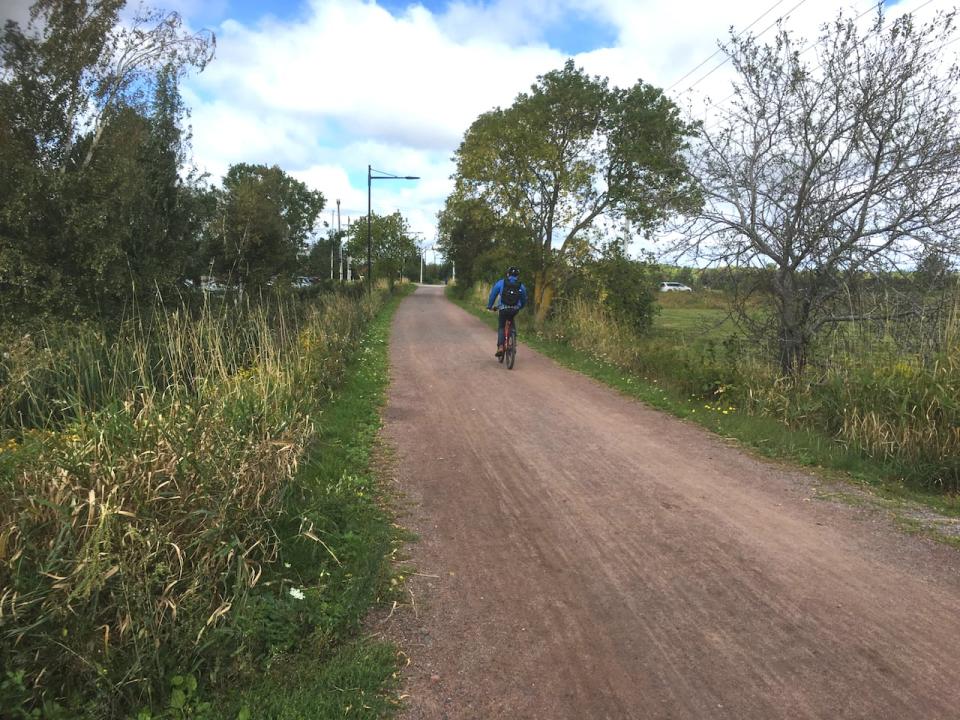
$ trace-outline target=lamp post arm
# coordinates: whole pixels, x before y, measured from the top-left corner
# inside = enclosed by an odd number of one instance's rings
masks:
[[[394,175],[377,170],[373,170],[371,165],[368,164],[368,202],[367,225],[367,277],[365,281],[368,285],[368,293],[372,294],[372,227],[371,223],[372,207],[372,180],[377,179],[387,180],[392,179],[417,180],[420,176],[402,176]]]

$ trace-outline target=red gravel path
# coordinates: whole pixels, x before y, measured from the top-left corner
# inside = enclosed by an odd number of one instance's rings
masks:
[[[813,718],[960,719],[960,552],[899,532],[878,512],[810,499],[816,479],[754,459],[699,428],[657,412],[552,363],[522,345],[514,371],[507,371],[492,358],[496,339],[488,328],[444,299],[440,288],[424,288],[405,299],[395,319],[391,349],[392,377],[384,436],[397,449],[397,485],[411,511],[403,521],[422,536],[410,549],[419,572],[408,584],[416,605],[395,613],[381,625],[412,659],[405,674],[406,718],[560,719],[626,718],[763,720]]]

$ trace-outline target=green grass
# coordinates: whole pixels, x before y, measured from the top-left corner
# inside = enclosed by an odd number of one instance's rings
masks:
[[[723,310],[708,308],[681,308],[663,307],[654,322],[654,331],[686,335],[692,339],[696,337],[706,337],[721,338],[733,330],[733,323],[728,312]]]
[[[251,718],[289,719],[378,718],[391,716],[397,707],[394,692],[398,668],[397,652],[393,646],[358,638],[361,623],[369,608],[392,594],[390,558],[403,539],[393,525],[371,465],[371,455],[380,425],[380,414],[388,381],[388,342],[390,322],[400,300],[414,288],[405,286],[389,301],[372,324],[354,361],[348,367],[343,385],[326,405],[321,422],[322,431],[302,472],[302,490],[289,499],[292,518],[308,517],[324,544],[307,542],[292,529],[281,551],[289,573],[299,586],[324,585],[323,611],[336,617],[336,621],[314,629],[306,641],[277,653],[267,668],[253,680],[220,695],[221,718],[236,718],[245,707]],[[302,631],[296,620],[282,629]]]
[[[276,720],[327,720],[333,718],[387,718],[395,715],[398,705],[395,692],[399,667],[397,650],[389,644],[358,639],[340,647],[335,654],[320,661],[306,650],[278,662],[261,678],[235,695],[223,698],[219,718],[240,718],[245,708],[251,718]]]
[[[728,296],[723,292],[715,290],[702,289],[691,292],[657,292],[657,302],[661,307],[673,309],[705,309],[726,310],[729,305]]]
[[[630,372],[563,343],[538,336],[531,332],[521,333],[520,340],[564,366],[593,378],[651,406],[696,423],[724,437],[732,439],[760,456],[816,469],[828,479],[852,482],[862,487],[869,486],[872,492],[891,503],[918,503],[945,515],[960,516],[960,496],[926,490],[900,482],[894,469],[824,435],[810,430],[792,428],[763,416],[755,416],[734,410],[720,400],[708,401],[680,392],[663,380]],[[681,318],[680,326],[692,327],[723,312],[714,308],[696,307],[688,294],[674,293],[670,299],[680,295],[685,307],[671,309],[668,318]],[[448,297],[458,305],[479,318],[492,328],[496,328],[496,317],[483,311],[468,295],[464,300],[448,292]],[[521,331],[530,325],[521,323]],[[666,336],[663,342],[672,342]]]

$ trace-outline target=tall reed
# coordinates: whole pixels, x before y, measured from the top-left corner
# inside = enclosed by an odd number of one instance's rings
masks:
[[[329,393],[373,312],[377,301],[327,296],[312,307],[253,305],[241,309],[208,307],[196,317],[181,309],[128,323],[110,343],[102,331],[86,326],[58,345],[52,333],[41,342],[22,337],[5,351],[0,441],[0,672],[23,672],[29,702],[85,703],[97,717],[116,717],[151,699],[171,674],[200,667],[215,668],[242,648],[235,612],[277,558],[277,523],[284,513],[284,497],[318,421],[318,400]]]

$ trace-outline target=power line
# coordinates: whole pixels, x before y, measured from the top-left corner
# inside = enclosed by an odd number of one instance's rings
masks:
[[[882,0],[878,2],[872,0],[868,8],[854,18],[854,22],[860,19],[870,12],[876,10],[882,4]],[[817,41],[812,41],[798,53],[798,56],[804,54],[817,45]],[[735,91],[716,103],[711,103],[711,105],[717,106],[721,105],[733,97],[735,95]],[[922,8],[934,0],[927,0],[921,5],[913,11],[914,12]]]
[[[688,92],[701,82],[707,78],[720,68],[730,61],[730,55],[686,88],[683,92]],[[800,0],[797,4],[792,7],[789,11],[775,20],[756,35],[756,37],[760,37],[782,20],[787,17],[808,0]]]
[[[722,48],[718,48],[715,52],[689,71],[667,88],[668,92],[678,85],[684,80],[716,56],[722,52]],[[765,11],[738,34],[738,36],[746,32],[786,0],[778,0],[774,4]]]
[[[854,18],[852,22],[856,22],[872,11],[875,11],[883,5],[882,0],[871,2],[869,7]],[[714,107],[719,107],[735,96],[737,92],[733,92],[716,103],[711,102],[710,105]],[[927,0],[908,13],[914,15],[921,10],[933,2],[933,0]],[[816,46],[818,41],[814,40],[796,54],[799,56],[804,54]],[[960,40],[960,37],[955,39],[944,44],[940,49],[942,49]],[[707,133],[720,123],[715,123],[706,129]],[[821,69],[822,65],[818,65],[815,69]],[[691,89],[693,85],[687,88],[687,90]],[[885,22],[885,27],[889,24]]]

